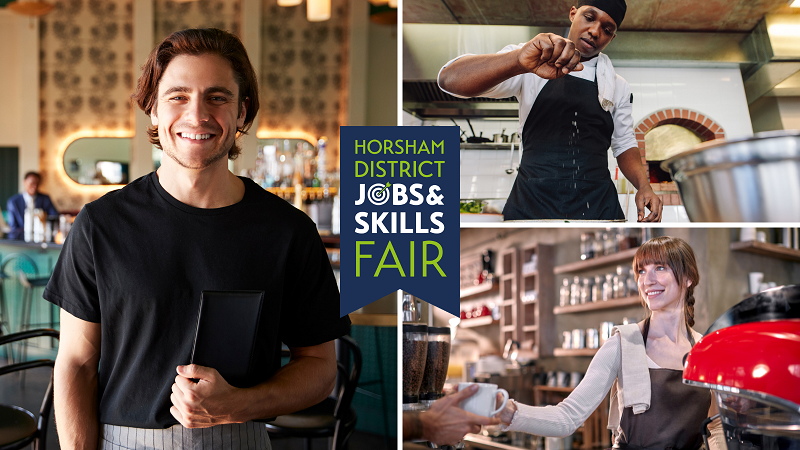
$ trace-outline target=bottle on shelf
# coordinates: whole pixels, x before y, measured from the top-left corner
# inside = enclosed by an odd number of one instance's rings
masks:
[[[580,303],[580,276],[575,276],[572,283],[570,287],[570,305],[576,305]]]
[[[570,304],[570,286],[569,279],[565,277],[563,280],[562,285],[559,292],[559,305],[563,307]]]
[[[605,279],[603,283],[602,294],[602,301],[606,301],[610,300],[614,298],[613,291],[613,274],[606,274]]]
[[[581,286],[580,295],[580,303],[583,304],[592,303],[592,295],[591,297],[593,280],[590,278],[583,278]]]

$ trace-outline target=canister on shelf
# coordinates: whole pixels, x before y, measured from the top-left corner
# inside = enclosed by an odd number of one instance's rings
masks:
[[[602,296],[602,292],[603,278],[600,276],[596,276],[594,279],[594,283],[592,286],[592,301],[595,302],[602,301],[603,297]]]
[[[585,339],[586,335],[585,330],[581,329],[574,329],[572,332],[572,349],[581,349],[585,348]]]
[[[560,288],[559,303],[560,306],[567,306],[570,302],[570,284],[568,278],[564,278],[562,283],[562,287]]]
[[[617,266],[616,273],[613,277],[613,286],[614,298],[622,298],[626,296],[626,292],[627,288],[624,275],[622,266]]]
[[[592,295],[591,297],[593,280],[590,278],[583,278],[581,286],[580,295],[580,304],[592,303]]]
[[[614,326],[614,322],[602,322],[600,329],[599,341],[599,345],[603,345],[611,336],[612,330]]]
[[[586,347],[592,349],[599,348],[599,331],[595,328],[586,329]]]
[[[572,332],[570,331],[564,331],[562,334],[563,338],[562,347],[564,349],[571,349],[572,347]]]
[[[639,295],[637,282],[634,275],[634,271],[632,267],[628,270],[628,276],[626,280],[627,284],[627,296],[637,296]]]
[[[575,276],[572,283],[570,287],[570,305],[576,305],[580,303],[580,276]]]
[[[613,274],[605,274],[605,281],[603,282],[602,293],[602,301],[607,301],[613,299]]]

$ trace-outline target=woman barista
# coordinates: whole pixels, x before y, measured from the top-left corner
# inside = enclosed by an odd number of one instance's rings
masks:
[[[610,414],[609,425],[614,437],[614,448],[696,450],[702,445],[701,428],[703,420],[718,413],[710,392],[682,384],[683,357],[702,335],[692,330],[695,300],[692,292],[699,282],[694,252],[684,240],[672,237],[658,237],[650,240],[640,247],[634,257],[633,266],[640,294],[647,311],[647,318],[640,323],[615,327],[615,334],[599,350],[590,364],[584,379],[564,401],[555,406],[533,407],[509,401],[507,407],[497,415],[511,430],[556,437],[571,435],[589,416],[612,389]],[[709,439],[712,450],[726,450],[720,422],[718,418],[709,426],[713,436]]]
[[[456,96],[505,98],[515,96],[519,101],[523,155],[519,172],[503,212],[505,220],[534,219],[612,220],[625,218],[607,168],[607,150],[611,147],[621,170],[638,190],[635,200],[638,212],[638,221],[661,221],[662,202],[649,186],[649,179],[643,167],[633,129],[631,95],[628,83],[616,74],[607,56],[600,53],[612,40],[625,15],[625,0],[580,0],[577,8],[573,6],[569,14],[571,25],[567,39],[554,34],[541,33],[525,44],[507,46],[495,55],[465,55],[450,62],[441,69],[438,79],[441,89]],[[645,205],[652,211],[645,217]]]

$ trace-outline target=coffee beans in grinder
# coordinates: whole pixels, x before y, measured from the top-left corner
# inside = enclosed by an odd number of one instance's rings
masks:
[[[403,360],[402,362],[403,374],[402,382],[403,386],[403,403],[408,404],[419,403],[419,393],[425,369],[427,355],[428,343],[427,338],[428,326],[421,324],[403,324]]]
[[[443,394],[444,383],[446,379],[449,362],[451,343],[450,327],[429,327],[427,337],[428,342],[426,362],[419,395],[421,401],[431,401],[440,398]]]

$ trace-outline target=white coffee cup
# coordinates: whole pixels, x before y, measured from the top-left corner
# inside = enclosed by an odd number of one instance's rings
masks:
[[[761,285],[764,277],[764,273],[760,272],[749,272],[749,286],[750,294],[756,294],[762,291]]]
[[[464,410],[480,416],[491,417],[503,410],[509,399],[509,393],[504,389],[498,389],[497,384],[461,382],[458,386],[459,393],[473,385],[477,385],[479,389],[471,396],[462,401],[459,405]],[[496,401],[496,394],[499,392],[503,394],[504,399],[501,406],[495,409]]]

